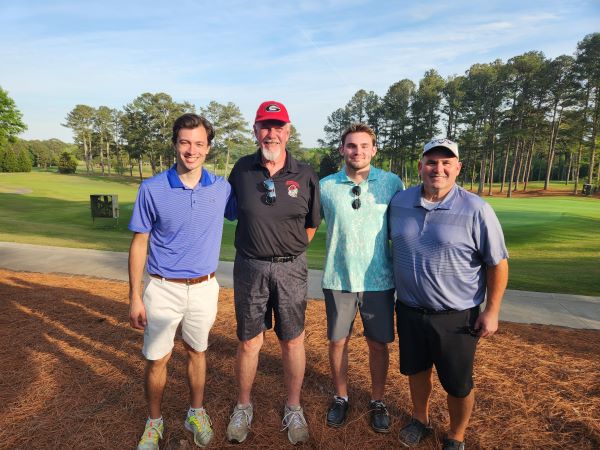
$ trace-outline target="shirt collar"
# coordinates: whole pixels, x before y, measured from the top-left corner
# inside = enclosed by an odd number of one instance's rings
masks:
[[[452,209],[452,207],[456,198],[459,187],[456,183],[451,189],[446,196],[441,202],[435,209],[443,209],[448,210]],[[415,197],[413,200],[413,207],[423,207],[421,201],[422,197],[421,195],[423,188],[422,183],[419,188],[415,190]]]
[[[176,164],[175,164],[167,171],[167,177],[171,188],[177,188],[188,189],[181,181],[177,173]],[[210,176],[209,172],[202,166],[202,173],[200,181],[198,186],[203,187],[210,186],[214,181]]]
[[[367,178],[366,182],[376,181],[380,175],[383,170],[370,166],[369,174]],[[351,180],[346,173],[345,166],[338,172],[337,177],[339,182],[344,183],[354,184],[354,181]]]

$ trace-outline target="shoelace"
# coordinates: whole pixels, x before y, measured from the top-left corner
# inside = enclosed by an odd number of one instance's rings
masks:
[[[188,418],[188,422],[189,421],[194,424],[200,433],[203,434],[208,433],[212,423],[210,419],[206,413],[203,413],[199,415],[193,415]]]
[[[371,409],[377,411],[381,413],[388,414],[386,406],[384,402],[382,401],[375,401],[371,403]]]
[[[335,396],[334,398],[334,402],[339,405],[344,406],[345,406],[346,402],[346,400],[340,397]]]
[[[151,424],[150,426],[147,426],[141,439],[140,438],[140,443],[144,443],[148,441],[152,441],[153,443],[157,443],[160,438],[162,438],[162,433],[158,425]]]
[[[282,425],[285,426],[280,430],[283,431],[289,428],[307,427],[307,424],[301,410],[288,410],[282,421]]]
[[[230,417],[232,424],[237,427],[243,425],[243,421],[245,420],[247,426],[250,427],[251,424],[250,415],[246,410],[247,409],[236,409]]]

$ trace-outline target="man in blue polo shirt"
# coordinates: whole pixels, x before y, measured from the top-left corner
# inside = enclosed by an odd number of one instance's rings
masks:
[[[394,341],[394,283],[387,229],[387,211],[389,202],[396,192],[403,189],[403,183],[397,175],[374,167],[370,164],[377,151],[375,132],[365,124],[357,123],[347,128],[342,135],[340,149],[344,162],[342,170],[321,180],[321,210],[327,226],[326,256],[322,284],[326,307],[330,368],[335,391],[334,397],[326,417],[328,426],[339,427],[345,422],[349,405],[347,380],[348,372],[348,344],[356,313],[360,311],[366,340],[369,348],[369,360],[372,386],[369,407],[371,414],[371,427],[375,432],[388,433],[390,428],[390,418],[383,398],[389,363],[388,343]]]
[[[400,371],[408,376],[413,410],[411,421],[399,431],[399,440],[405,447],[414,447],[432,432],[429,422],[429,400],[432,388],[432,368],[435,364],[439,380],[447,394],[450,426],[443,443],[443,450],[463,450],[465,433],[474,403],[472,372],[476,346],[479,338],[493,335],[497,329],[500,306],[508,278],[508,255],[501,227],[491,207],[482,199],[458,186],[455,181],[461,169],[457,144],[447,139],[435,139],[426,144],[418,165],[422,183],[396,195],[391,201],[389,213],[390,236],[393,246],[393,259],[397,296],[397,327],[400,345]],[[485,308],[480,312],[484,297],[488,297]]]
[[[139,190],[129,228],[134,233],[129,254],[130,309],[129,314],[131,327],[144,330],[143,354],[147,360],[145,375],[145,390],[149,413],[144,432],[139,442],[138,449],[158,449],[158,441],[162,436],[164,427],[161,411],[162,396],[166,382],[167,366],[174,344],[174,338],[178,325],[182,323],[182,334],[188,357],[188,377],[190,392],[190,405],[184,425],[194,436],[195,443],[202,447],[208,445],[213,435],[210,418],[203,407],[203,400],[206,370],[205,351],[207,347],[208,335],[216,317],[219,286],[215,277],[222,234],[224,212],[231,194],[231,187],[226,180],[207,171],[202,166],[209,151],[214,132],[212,125],[203,117],[193,114],[184,114],[176,120],[173,126],[172,142],[175,150],[176,164],[168,170],[144,181]],[[147,270],[151,278],[142,295],[142,278],[147,255]]]

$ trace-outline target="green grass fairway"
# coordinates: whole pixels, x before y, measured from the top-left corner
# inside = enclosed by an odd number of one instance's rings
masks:
[[[510,277],[509,288],[545,292],[560,292],[600,296],[600,200],[592,198],[572,197],[498,198],[486,198],[496,211],[502,225],[510,255]]]
[[[132,233],[127,229],[139,184],[138,180],[127,177],[114,177],[108,178],[97,175],[62,175],[48,171],[36,171],[29,173],[0,173],[0,241],[6,241],[45,245],[116,251],[128,251]],[[113,219],[97,219],[92,223],[89,194],[117,194],[119,199],[120,215],[118,226]],[[234,260],[235,249],[233,245],[236,223],[225,220],[221,253],[221,260]],[[321,230],[314,239],[315,249],[308,255],[309,265],[313,268],[321,268],[324,256],[325,236]]]
[[[69,175],[35,171],[27,174],[0,174],[0,240],[16,242],[117,251],[127,251],[131,237],[127,227],[138,186],[138,182],[127,177],[106,179],[100,176]],[[510,254],[510,277],[509,288],[547,292],[557,292],[600,296],[600,199],[568,196],[563,197],[507,198],[498,196],[486,199],[495,209],[502,224]],[[118,227],[114,228],[111,219],[91,220],[89,194],[118,194],[121,214]],[[325,226],[317,232],[308,252],[310,267],[320,269],[323,263],[325,242]],[[235,224],[225,221],[221,259],[232,260],[234,255],[233,243]]]

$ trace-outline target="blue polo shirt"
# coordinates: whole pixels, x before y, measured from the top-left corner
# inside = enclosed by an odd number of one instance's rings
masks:
[[[430,211],[424,207],[421,196],[422,186],[418,185],[395,195],[390,204],[389,215],[390,237],[392,241],[394,273],[398,300],[409,306],[438,310],[464,310],[483,303],[486,291],[486,267],[496,265],[508,257],[501,226],[491,206],[479,197],[455,185],[439,205]]]
[[[192,278],[210,274],[217,269],[221,242],[225,208],[231,195],[231,187],[225,179],[203,169],[201,179],[194,189],[187,188],[181,181],[174,165],[170,169],[144,181],[139,189],[129,227],[130,231],[150,234],[147,267],[148,273],[160,275],[167,278]]]
[[[322,179],[320,183],[321,199],[321,213],[327,225],[326,254],[322,283],[324,289],[342,290],[352,292],[381,291],[394,288],[391,253],[388,240],[387,211],[389,202],[397,191],[404,189],[403,183],[397,175],[371,166],[367,179],[360,183],[361,192],[360,196],[361,208],[354,210],[351,203],[355,197],[351,191],[355,184],[346,174],[345,169]]]

